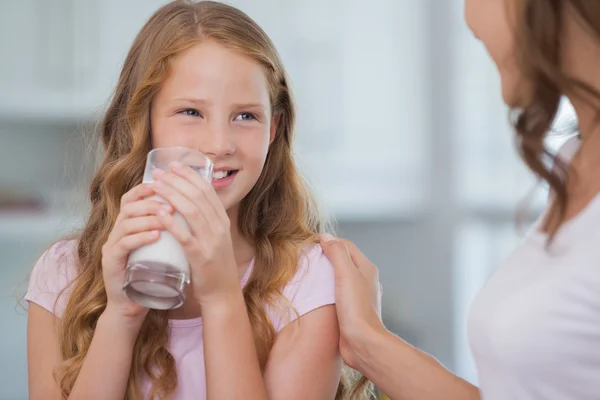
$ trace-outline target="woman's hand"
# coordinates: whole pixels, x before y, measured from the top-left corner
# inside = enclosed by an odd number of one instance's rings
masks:
[[[338,319],[340,327],[340,352],[343,359],[350,367],[357,368],[360,356],[363,352],[368,336],[386,330],[381,321],[381,288],[379,282],[378,270],[356,246],[350,241],[335,238],[327,234],[322,237],[321,244],[324,252],[334,265],[336,284],[336,306]]]
[[[182,244],[190,264],[193,295],[201,305],[227,296],[240,290],[239,278],[230,233],[230,222],[225,210],[212,185],[190,168],[178,163],[172,163],[172,172],[155,170],[153,186],[157,193],[172,205],[183,217],[189,228],[186,227],[173,216],[168,213],[159,213],[159,218],[166,229]]]
[[[123,291],[123,286],[127,261],[129,255],[133,250],[156,241],[163,226],[157,215],[161,211],[170,214],[173,210],[170,205],[146,198],[154,194],[154,190],[147,184],[142,184],[135,187],[122,196],[120,211],[112,230],[102,249],[102,266],[104,283],[107,295],[107,305],[105,313],[130,321],[136,326],[142,323],[148,309],[137,304],[130,300]]]

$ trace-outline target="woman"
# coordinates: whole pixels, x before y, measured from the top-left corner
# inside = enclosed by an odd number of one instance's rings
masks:
[[[335,266],[337,283],[336,304],[341,331],[340,349],[345,362],[363,373],[393,399],[434,399],[487,400],[526,399],[598,399],[600,395],[600,252],[600,179],[600,55],[600,2],[596,0],[466,0],[466,19],[475,36],[483,42],[501,75],[503,98],[507,105],[519,112],[514,125],[521,153],[527,166],[551,186],[549,206],[523,242],[490,279],[473,304],[469,318],[469,336],[482,387],[477,388],[451,374],[433,359],[385,330],[370,299],[377,299],[377,270],[352,243],[323,236],[323,249]],[[543,141],[556,114],[561,96],[567,96],[577,112],[580,130],[578,138],[570,140],[555,159],[544,150]],[[548,158],[554,161],[551,169],[546,167]]]

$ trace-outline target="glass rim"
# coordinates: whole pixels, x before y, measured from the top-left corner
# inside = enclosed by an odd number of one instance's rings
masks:
[[[152,154],[161,150],[174,150],[189,151],[197,153],[205,157],[211,164],[213,163],[211,159],[204,153],[198,150],[181,146],[167,146],[165,147],[159,147],[153,148],[149,151],[148,155]]]
[[[181,156],[185,158],[187,154],[192,154],[192,158],[194,155],[203,157],[203,164],[200,168],[206,171],[204,178],[208,180],[212,180],[213,170],[215,165],[213,161],[207,155],[200,151],[195,149],[181,146],[167,146],[165,147],[157,147],[150,150],[147,155],[146,160],[146,165],[145,169],[147,169],[150,165],[154,166],[155,161],[155,155],[160,158],[159,154],[161,150],[169,150],[177,152],[178,151],[180,152]],[[174,154],[176,156],[173,158],[181,158]],[[171,160],[174,161],[179,161],[177,160]],[[145,171],[144,175],[147,173]]]

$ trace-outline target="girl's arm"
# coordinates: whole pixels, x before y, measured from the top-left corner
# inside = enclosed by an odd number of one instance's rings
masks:
[[[261,374],[249,319],[241,290],[239,290],[239,294],[224,298],[222,302],[213,304],[209,307],[204,307],[202,312],[203,322],[204,357],[206,374],[207,400],[231,399],[264,400],[268,399],[263,379]]]
[[[58,318],[49,311],[34,303],[29,303],[28,313],[27,334],[27,352],[29,392],[29,398],[32,400],[55,399],[60,398],[60,391],[53,377],[53,370],[59,364],[61,359],[59,345],[57,328],[58,322]]]
[[[302,399],[329,400],[334,399],[340,379],[342,365],[338,350],[339,338],[339,331],[336,313],[334,305],[328,305],[312,311],[304,315],[299,323],[292,322],[279,333],[269,359],[265,375],[265,380],[270,399]]]
[[[188,225],[187,230],[170,215],[159,213],[163,225],[183,246],[190,264],[193,297],[201,307],[203,320],[204,357],[206,374],[207,398],[211,400],[244,398],[249,400],[282,399],[333,399],[339,382],[340,360],[338,353],[339,337],[335,312],[333,308],[335,286],[332,267],[318,246],[307,252],[303,252],[302,263],[295,276],[282,293],[292,304],[299,315],[306,315],[299,324],[291,324],[281,332],[270,357],[264,379],[260,370],[251,327],[240,283],[231,236],[231,222],[213,187],[187,166],[173,164],[172,173],[157,170],[153,171],[155,190],[182,214]]]
[[[134,344],[140,327],[137,323],[132,325],[130,321],[125,321],[115,313],[106,310],[99,319],[90,347],[71,393],[68,399],[103,400],[120,400],[124,398],[131,365]],[[60,398],[60,390],[53,376],[53,371],[61,361],[57,331],[58,319],[54,314],[34,303],[30,303],[28,317],[27,339],[28,343],[28,371],[30,399],[35,400]]]
[[[215,304],[203,310],[203,328],[205,347],[205,359],[207,386],[207,399],[212,400],[227,398],[242,398],[250,400],[281,399],[290,400],[299,399],[330,400],[334,398],[340,378],[341,368],[341,360],[338,354],[339,335],[335,307],[331,305],[319,308],[304,315],[299,323],[291,323],[279,333],[269,358],[264,378],[260,372],[250,324],[241,292],[239,296],[231,297],[219,305]]]

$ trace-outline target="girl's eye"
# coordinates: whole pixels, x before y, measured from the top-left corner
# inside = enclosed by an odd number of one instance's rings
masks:
[[[179,113],[184,115],[196,117],[200,117],[201,115],[199,111],[195,109],[185,109],[179,112]]]
[[[251,113],[246,112],[238,115],[235,119],[237,121],[250,121],[255,120],[257,119],[255,115]]]

